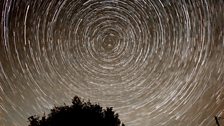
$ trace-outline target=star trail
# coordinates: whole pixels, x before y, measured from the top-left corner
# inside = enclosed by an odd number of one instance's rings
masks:
[[[116,112],[120,114],[120,119],[128,126],[173,126],[177,125],[202,126],[216,126],[214,116],[220,115],[224,108],[224,0],[219,0],[0,0],[0,7],[0,126],[23,126],[28,125],[28,117],[35,114],[42,115],[49,112],[52,107],[56,105],[70,104],[73,97],[77,95],[84,99],[98,103],[103,106],[113,106]]]

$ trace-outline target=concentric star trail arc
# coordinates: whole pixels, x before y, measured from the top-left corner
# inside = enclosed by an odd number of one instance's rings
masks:
[[[158,126],[165,125],[216,126],[214,116],[219,115],[224,109],[224,22],[224,5],[223,0],[182,0],[178,1],[172,0],[0,0],[0,11],[1,15],[0,26],[0,126],[21,126],[28,125],[28,117],[32,115],[47,113],[53,106],[71,103],[71,99],[76,95],[88,100],[99,103],[103,106],[113,106],[123,122],[129,126]]]

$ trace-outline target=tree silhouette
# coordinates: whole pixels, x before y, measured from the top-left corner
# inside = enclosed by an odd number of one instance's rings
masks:
[[[124,126],[124,124],[120,122],[119,116],[118,114],[114,112],[112,107],[108,107],[104,110],[100,105],[96,104],[91,104],[90,101],[86,102],[82,101],[81,100],[78,96],[75,96],[72,101],[72,105],[70,106],[66,106],[66,105],[58,107],[56,105],[52,110],[51,108],[51,113],[47,114],[49,115],[47,116],[44,115],[40,120],[40,117],[36,115],[28,117],[29,122],[29,126],[120,126]]]

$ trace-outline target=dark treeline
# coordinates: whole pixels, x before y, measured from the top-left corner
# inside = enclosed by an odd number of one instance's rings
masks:
[[[38,117],[40,116],[35,115],[28,118],[29,122],[29,126],[124,126],[124,124],[120,122],[119,116],[118,114],[114,112],[112,107],[108,107],[104,109],[99,105],[90,103],[90,101],[86,102],[82,101],[81,100],[78,96],[75,96],[72,101],[72,105],[70,106],[65,105],[63,106],[58,107],[54,107],[48,115],[49,116]]]

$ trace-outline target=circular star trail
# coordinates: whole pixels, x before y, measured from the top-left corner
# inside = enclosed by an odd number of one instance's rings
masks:
[[[73,96],[77,95],[87,100],[98,103],[104,106],[113,106],[123,122],[129,126],[159,126],[164,125],[169,126],[173,125],[208,126],[215,125],[214,117],[224,111],[224,38],[224,0],[181,0],[177,1],[173,0],[0,0],[0,12],[1,16],[0,23],[0,125],[6,126],[22,126],[27,125],[27,118],[32,115],[47,113],[55,105],[70,104]]]

